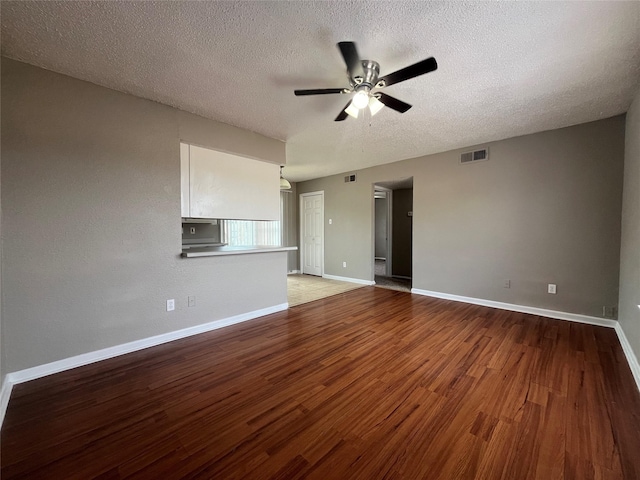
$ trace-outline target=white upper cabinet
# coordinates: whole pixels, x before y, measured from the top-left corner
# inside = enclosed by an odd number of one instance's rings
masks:
[[[182,217],[251,220],[279,220],[280,214],[279,175],[279,166],[230,154],[181,143]]]

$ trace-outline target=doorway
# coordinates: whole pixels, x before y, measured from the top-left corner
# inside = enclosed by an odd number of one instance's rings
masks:
[[[374,230],[373,234],[374,248],[373,268],[375,285],[381,287],[410,292],[412,283],[412,244],[413,192],[413,177],[401,180],[378,182],[374,183]]]
[[[301,250],[300,254],[301,262],[301,273],[318,276],[323,276],[324,256],[324,191],[300,194],[300,226]]]
[[[376,276],[392,277],[392,215],[393,191],[387,188],[375,185],[374,190],[375,218],[374,251],[374,270]]]

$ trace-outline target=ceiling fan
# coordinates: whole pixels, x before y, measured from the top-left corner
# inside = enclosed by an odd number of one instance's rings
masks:
[[[350,86],[346,88],[310,89],[293,91],[296,96],[335,94],[347,94],[356,93],[334,120],[343,121],[349,115],[357,119],[359,111],[368,106],[372,115],[377,114],[384,105],[403,114],[413,106],[377,90],[419,76],[437,69],[437,64],[435,58],[431,57],[382,77],[379,77],[380,67],[377,62],[370,60],[361,60],[359,56],[354,42],[338,42],[338,46],[347,66]]]

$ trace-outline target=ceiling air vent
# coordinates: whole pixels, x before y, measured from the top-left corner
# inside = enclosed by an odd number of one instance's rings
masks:
[[[347,183],[355,182],[356,180],[356,176],[355,174],[351,174],[344,177],[344,182]]]
[[[488,153],[488,148],[483,148],[485,149],[480,149],[475,151],[465,152],[461,154],[460,159],[460,164],[470,163],[478,161],[488,160],[489,156]]]

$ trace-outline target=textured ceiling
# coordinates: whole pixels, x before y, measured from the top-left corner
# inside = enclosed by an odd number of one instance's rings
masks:
[[[502,2],[342,1],[105,2],[1,2],[2,52],[5,56],[241,127],[287,142],[286,177],[298,181],[613,116],[627,111],[640,80],[640,2]],[[415,106],[403,115],[386,108],[372,119],[332,121],[348,100],[344,95],[294,97],[293,89],[347,86],[345,66],[335,43],[348,40],[357,42],[361,57],[381,63],[381,76],[433,55],[438,60],[439,70],[387,88],[385,92]]]

